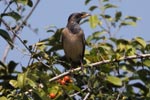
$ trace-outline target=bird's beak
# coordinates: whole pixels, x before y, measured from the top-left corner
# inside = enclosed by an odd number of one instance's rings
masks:
[[[91,14],[86,13],[82,15],[81,18],[85,18],[89,16],[91,16]]]

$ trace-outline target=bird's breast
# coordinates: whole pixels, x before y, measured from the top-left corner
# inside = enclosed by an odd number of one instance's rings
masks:
[[[84,39],[82,34],[63,34],[63,46],[65,53],[65,54],[67,58],[73,60],[71,61],[77,62],[81,60],[79,59],[83,59],[81,58],[83,54],[82,55],[84,46],[83,39]]]

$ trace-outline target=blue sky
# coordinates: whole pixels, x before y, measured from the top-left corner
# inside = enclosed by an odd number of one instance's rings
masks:
[[[28,21],[29,24],[30,22],[33,28],[37,28],[39,29],[39,33],[37,34],[33,33],[30,29],[26,28],[23,29],[23,31],[20,36],[23,40],[28,40],[28,44],[33,44],[40,40],[41,40],[50,36],[53,33],[47,33],[46,31],[46,27],[53,25],[57,26],[58,28],[65,27],[67,23],[67,19],[70,14],[74,12],[80,12],[84,11],[89,12],[88,9],[92,4],[96,4],[98,3],[97,1],[99,0],[93,0],[89,5],[85,6],[84,4],[84,0],[62,0],[64,1],[58,0],[41,0],[38,6],[35,11],[32,15]],[[117,36],[122,38],[126,38],[131,39],[137,36],[143,37],[146,40],[150,40],[149,30],[150,22],[150,16],[149,12],[150,6],[149,7],[150,1],[150,0],[110,0],[112,3],[117,4],[118,4],[119,8],[117,11],[122,11],[124,16],[129,15],[138,16],[136,17],[141,17],[141,18],[140,22],[139,20],[136,27],[129,27],[123,28]],[[26,65],[28,61],[28,57],[26,55],[22,55],[22,54],[23,53],[16,49],[15,49],[9,53],[6,63],[7,63],[11,60],[14,60],[22,65]],[[82,26],[82,27],[84,30],[86,37],[91,34],[94,30],[90,28],[89,24],[87,23],[83,25]],[[1,59],[7,43],[0,37],[0,49],[1,47],[0,55],[0,59]],[[25,49],[24,48],[18,40],[14,43],[21,49]],[[3,4],[0,4],[1,7],[3,7],[1,5]],[[0,8],[0,13],[1,11],[1,9]],[[91,13],[94,14],[94,13],[95,12]]]

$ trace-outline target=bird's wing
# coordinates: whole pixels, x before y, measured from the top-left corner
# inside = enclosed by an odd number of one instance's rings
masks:
[[[64,36],[66,32],[66,28],[65,27],[62,31],[61,38],[61,42],[63,47],[63,45],[65,36],[64,38]]]
[[[86,41],[85,40],[84,32],[82,30],[82,39],[83,37],[82,41],[83,45],[83,49],[81,57],[82,57],[82,61],[83,61],[85,49],[85,45]]]

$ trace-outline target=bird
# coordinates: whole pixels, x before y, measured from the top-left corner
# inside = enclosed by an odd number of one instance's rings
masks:
[[[81,70],[83,70],[83,62],[85,47],[85,37],[84,32],[80,26],[80,22],[82,19],[87,17],[91,15],[85,12],[75,12],[77,13],[73,13],[69,16],[67,25],[66,26],[62,31],[62,45],[64,50],[65,56],[66,57],[69,62],[70,60],[71,66],[71,68],[76,68],[77,66],[81,66]]]

